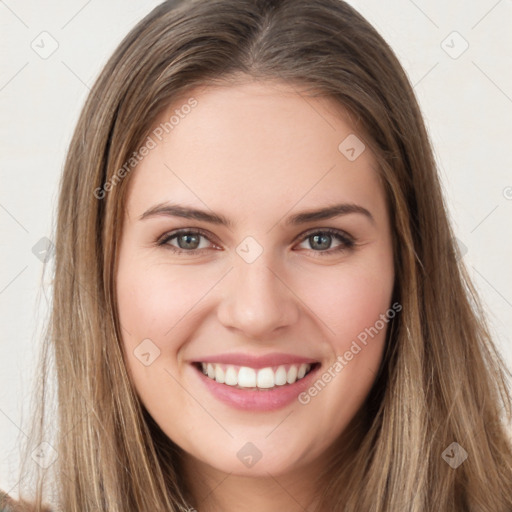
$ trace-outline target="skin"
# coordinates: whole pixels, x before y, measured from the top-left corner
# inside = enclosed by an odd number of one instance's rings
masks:
[[[316,476],[325,466],[332,448],[359,411],[373,383],[383,355],[387,325],[305,406],[297,401],[277,411],[243,412],[217,400],[201,384],[190,362],[207,355],[243,351],[254,355],[282,352],[314,358],[327,368],[349,349],[360,333],[374,324],[391,306],[394,275],[391,230],[384,192],[376,171],[378,162],[368,147],[352,162],[337,147],[350,133],[364,139],[340,106],[325,98],[306,98],[289,85],[276,82],[249,82],[232,86],[195,89],[188,94],[199,103],[141,162],[130,177],[116,276],[117,296],[127,368],[139,397],[159,426],[184,451],[183,466],[200,511],[302,511],[315,500]],[[200,221],[160,215],[140,220],[140,216],[153,205],[168,201],[221,214],[233,221],[232,229]],[[343,202],[355,203],[369,210],[375,222],[355,212],[294,227],[284,225],[288,215]],[[203,229],[212,236],[200,238],[199,254],[171,252],[169,245],[180,248],[178,237],[159,247],[156,242],[165,234],[180,228]],[[332,237],[327,248],[318,248],[311,236],[328,228],[341,230],[356,239],[355,248],[332,252],[343,243]],[[248,235],[254,238],[264,251],[253,263],[247,263],[235,250]],[[143,339],[149,339],[161,352],[147,367],[133,353]],[[236,454],[249,441],[256,445],[263,456],[253,467],[245,467]],[[170,106],[155,123],[155,127],[186,102],[186,98]]]

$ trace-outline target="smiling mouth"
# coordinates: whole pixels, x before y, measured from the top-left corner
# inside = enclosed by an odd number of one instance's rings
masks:
[[[222,384],[238,389],[249,390],[272,390],[278,388],[286,387],[302,379],[313,370],[320,366],[320,363],[313,363],[291,364],[281,365],[256,369],[251,367],[217,363],[199,363],[193,363],[195,367],[210,379]]]

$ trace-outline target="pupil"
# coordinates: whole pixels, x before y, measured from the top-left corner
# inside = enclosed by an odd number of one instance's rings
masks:
[[[320,244],[322,246],[318,248],[325,249],[329,248],[330,242],[330,235],[324,234],[321,235],[315,235],[312,237],[314,241],[313,245],[317,243],[318,241],[323,239],[323,244],[321,241]]]
[[[184,248],[193,249],[197,248],[198,242],[198,237],[195,235],[186,234],[181,236],[180,241],[183,241],[186,246],[180,248]],[[193,247],[188,246],[187,244],[189,244],[191,243]],[[190,242],[191,238],[194,241]],[[181,243],[180,246],[182,245]]]

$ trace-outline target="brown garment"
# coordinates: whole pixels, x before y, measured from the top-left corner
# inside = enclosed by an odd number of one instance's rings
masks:
[[[2,491],[0,491],[0,512],[35,512],[35,506],[25,501],[19,501],[15,500]],[[51,512],[50,508],[43,506],[40,512]]]

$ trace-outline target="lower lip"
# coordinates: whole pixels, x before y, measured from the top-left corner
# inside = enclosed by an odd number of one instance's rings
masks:
[[[201,370],[194,365],[192,365],[196,373],[207,388],[217,399],[226,404],[238,409],[256,411],[271,411],[280,409],[292,403],[304,391],[309,387],[315,378],[320,368],[318,363],[306,376],[292,384],[289,384],[268,389],[256,390],[243,390],[224,384],[219,383],[203,374]]]

